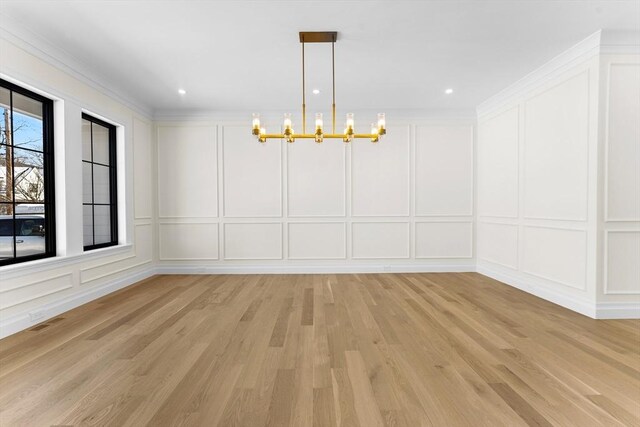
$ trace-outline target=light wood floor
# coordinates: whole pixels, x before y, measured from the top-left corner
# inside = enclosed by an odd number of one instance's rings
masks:
[[[594,321],[477,274],[459,274],[157,276],[0,341],[0,426],[96,425],[133,426],[191,425],[196,426],[452,426],[640,426],[640,321]]]

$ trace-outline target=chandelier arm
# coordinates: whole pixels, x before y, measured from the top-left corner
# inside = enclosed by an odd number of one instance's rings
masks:
[[[283,134],[264,134],[259,137],[266,139],[283,139],[288,137],[288,136]],[[314,134],[291,134],[289,137],[295,139],[312,139],[317,136]],[[353,134],[351,137],[355,139],[373,138],[380,135],[377,134]],[[323,139],[342,139],[346,136],[343,134],[335,134],[323,134]]]
[[[332,133],[335,134],[336,109],[335,98],[335,53],[334,49],[335,45],[335,41],[332,41]]]
[[[306,94],[305,85],[306,87],[305,80],[305,43],[303,40],[302,45],[302,125],[303,133],[306,133]]]

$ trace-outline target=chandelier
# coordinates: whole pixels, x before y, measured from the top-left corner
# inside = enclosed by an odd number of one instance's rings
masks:
[[[302,46],[302,133],[296,133],[293,128],[290,112],[285,114],[282,133],[278,134],[268,134],[265,128],[261,126],[259,114],[253,114],[252,129],[252,134],[256,136],[260,143],[264,143],[269,139],[284,139],[291,144],[297,139],[313,139],[319,144],[325,139],[342,139],[346,144],[355,139],[368,139],[372,142],[378,142],[381,137],[386,134],[385,119],[385,113],[378,113],[377,123],[372,123],[370,133],[362,134],[356,133],[353,113],[347,113],[344,133],[336,133],[335,74],[335,43],[337,39],[337,32],[300,32],[299,35]],[[324,132],[322,112],[315,115],[315,133],[306,133],[306,101],[305,78],[305,43],[328,43],[332,44],[332,124],[330,133]]]

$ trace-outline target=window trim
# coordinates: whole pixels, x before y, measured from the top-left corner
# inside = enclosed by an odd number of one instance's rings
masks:
[[[56,232],[55,209],[55,169],[54,146],[54,101],[51,99],[0,78],[0,87],[10,90],[11,128],[13,134],[13,92],[43,103],[43,116],[42,120],[43,132],[43,149],[44,200],[45,248],[45,253],[16,257],[16,236],[15,189],[12,203],[14,207],[13,214],[14,257],[4,260],[0,260],[0,266],[12,265],[56,256]]]
[[[83,246],[84,252],[95,250],[118,245],[118,206],[117,183],[117,129],[116,125],[107,122],[89,114],[82,112],[82,119],[107,128],[109,132],[109,186],[110,193],[109,202],[110,210],[111,240],[105,243],[95,244],[95,209],[92,209],[92,221],[94,244]],[[92,165],[92,203],[82,203],[82,206],[90,206],[95,207],[93,194],[95,189],[93,178],[93,164],[103,165],[93,161],[93,154],[90,162],[82,159],[82,163],[88,163]],[[93,152],[93,134],[92,133],[91,148]],[[83,239],[84,237],[84,227],[83,229]]]

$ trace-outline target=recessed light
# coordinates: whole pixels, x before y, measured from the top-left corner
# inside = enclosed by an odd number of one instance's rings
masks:
[[[181,95],[185,95],[186,94],[186,90],[182,89],[178,89],[178,93]]]
[[[318,89],[313,89],[312,93],[316,95],[320,93],[320,90]]]
[[[453,89],[451,88],[449,88],[444,91],[446,95],[447,94],[451,94],[453,93]]]

